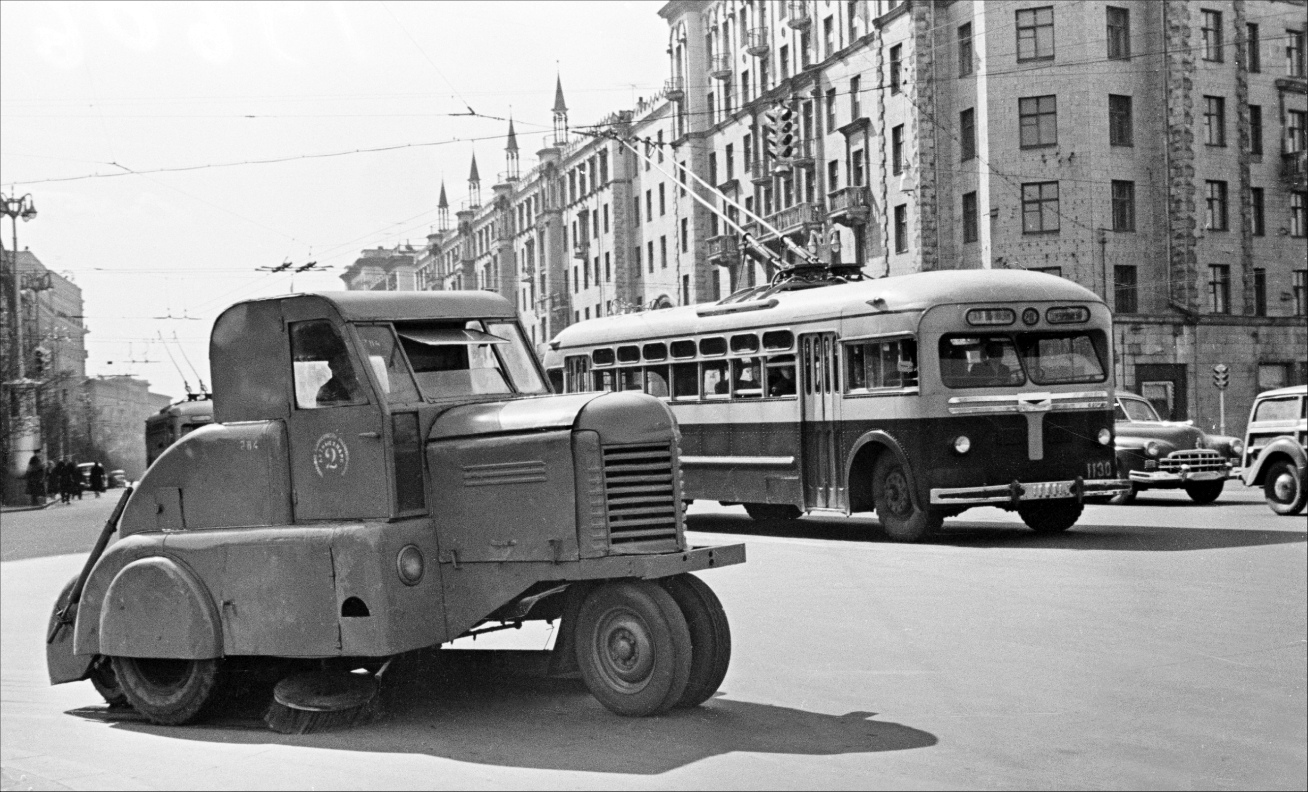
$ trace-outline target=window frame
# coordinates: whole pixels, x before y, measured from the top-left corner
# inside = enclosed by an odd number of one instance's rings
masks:
[[[1019,148],[1023,150],[1058,146],[1057,94],[1044,95],[1018,98],[1019,106]],[[1047,118],[1052,118],[1052,140],[1045,140],[1044,133],[1046,129],[1043,124]],[[1028,142],[1028,129],[1033,130],[1035,137],[1035,142]],[[1052,109],[1046,109],[1045,100],[1050,100]],[[1034,111],[1029,110],[1033,105]]]
[[[1109,94],[1108,104],[1109,138],[1110,146],[1127,147],[1134,147],[1133,122],[1133,96],[1127,95]]]
[[[1061,231],[1061,222],[1060,207],[1061,195],[1058,180],[1036,182],[1026,182],[1021,184],[1022,193],[1021,198],[1023,235],[1035,235],[1056,234]],[[1031,205],[1038,207],[1037,213],[1040,223],[1040,229],[1031,229],[1028,224],[1029,211]],[[1028,188],[1035,188],[1039,191],[1034,199],[1028,197]],[[1052,200],[1046,196],[1045,190],[1052,185],[1054,193]],[[1052,215],[1047,215],[1046,204],[1053,204]],[[1051,218],[1054,224],[1052,228],[1046,226],[1046,217]]]
[[[1033,8],[1015,10],[1016,46],[1016,61],[1020,63],[1055,59],[1056,51],[1056,44],[1054,28],[1054,6],[1051,5]],[[1041,32],[1044,28],[1048,30],[1048,52],[1044,55],[1041,50]],[[1024,36],[1028,31],[1031,54],[1024,55]],[[1048,12],[1048,22],[1041,22],[1041,12]]]
[[[1201,9],[1200,14],[1202,50],[1202,60],[1210,62],[1224,62],[1223,43],[1222,12],[1209,9]]]
[[[1114,6],[1105,6],[1106,15],[1107,49],[1106,54],[1107,58],[1113,60],[1130,60],[1131,56],[1130,43],[1130,9]]]

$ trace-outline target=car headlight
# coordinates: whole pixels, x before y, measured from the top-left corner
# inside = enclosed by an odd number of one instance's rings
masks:
[[[953,449],[960,455],[965,454],[970,450],[971,440],[965,435],[960,435],[953,440]]]
[[[1242,456],[1244,449],[1244,443],[1240,440],[1234,440],[1231,444],[1231,455],[1237,457]]]
[[[1097,439],[1100,445],[1106,446],[1109,445],[1112,440],[1112,434],[1110,430],[1106,428],[1101,428],[1097,435]]]
[[[1145,452],[1148,457],[1158,457],[1160,453],[1161,449],[1160,445],[1155,441],[1150,441],[1145,447]]]

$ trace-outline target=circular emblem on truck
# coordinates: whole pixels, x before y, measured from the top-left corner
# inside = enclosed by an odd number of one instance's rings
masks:
[[[349,458],[348,448],[338,435],[330,432],[320,437],[315,444],[313,455],[313,463],[316,471],[320,477],[324,477],[329,473],[344,476],[348,470]]]

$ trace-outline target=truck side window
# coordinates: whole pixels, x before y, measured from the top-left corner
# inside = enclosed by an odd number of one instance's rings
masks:
[[[304,409],[366,403],[346,346],[338,331],[325,319],[290,324],[294,381],[297,407]]]

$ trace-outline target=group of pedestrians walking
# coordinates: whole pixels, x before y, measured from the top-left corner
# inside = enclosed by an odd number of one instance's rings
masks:
[[[33,506],[44,505],[48,497],[58,496],[62,504],[70,503],[73,497],[82,499],[84,490],[89,488],[97,498],[106,490],[106,475],[104,467],[98,462],[94,462],[89,471],[89,481],[84,481],[81,468],[71,457],[65,457],[57,461],[43,464],[39,456],[32,456],[26,474],[26,489]]]

